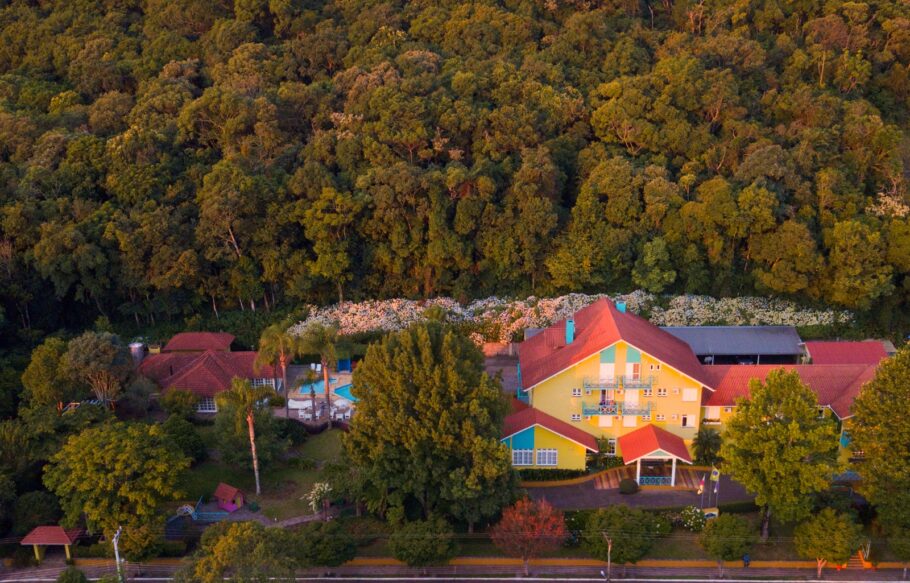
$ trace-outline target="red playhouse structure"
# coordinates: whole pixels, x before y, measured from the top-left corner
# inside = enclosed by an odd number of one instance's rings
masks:
[[[244,506],[244,495],[242,491],[234,487],[224,483],[219,483],[214,493],[215,498],[219,508],[228,512],[233,512]]]

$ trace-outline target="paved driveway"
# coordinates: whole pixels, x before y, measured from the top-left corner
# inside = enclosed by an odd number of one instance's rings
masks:
[[[701,505],[702,497],[691,491],[683,490],[643,490],[633,495],[621,495],[618,489],[597,489],[596,480],[591,480],[576,485],[540,488],[527,488],[528,495],[534,499],[545,499],[555,507],[565,510],[575,510],[597,508],[618,504],[624,504],[631,506],[655,508],[678,507],[689,505]],[[726,476],[721,476],[718,499],[721,504],[750,501],[755,497],[748,494],[743,487]],[[709,504],[705,494],[705,507]]]

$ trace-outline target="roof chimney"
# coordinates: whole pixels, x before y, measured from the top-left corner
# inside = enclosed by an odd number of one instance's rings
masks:
[[[575,331],[575,323],[573,318],[566,319],[565,331],[565,335],[566,345],[570,344],[574,341]]]
[[[617,310],[622,313],[626,313],[626,302],[622,301],[618,301],[615,305]]]

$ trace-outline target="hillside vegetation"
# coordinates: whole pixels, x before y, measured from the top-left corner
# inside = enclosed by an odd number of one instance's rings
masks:
[[[769,294],[875,313],[886,328],[907,307],[910,264],[910,220],[905,173],[910,85],[910,6],[902,2],[744,0],[646,1],[254,0],[13,0],[0,3],[0,288],[7,328],[48,330],[106,317],[147,322],[199,312],[352,298],[510,295],[635,289],[724,295]]]

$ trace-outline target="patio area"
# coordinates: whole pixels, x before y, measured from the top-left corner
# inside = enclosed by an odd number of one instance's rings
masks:
[[[349,393],[352,376],[349,371],[330,371],[329,376],[330,403],[326,403],[324,377],[321,368],[301,366],[296,366],[291,369],[293,380],[289,383],[296,389],[289,392],[288,399],[288,408],[290,412],[290,417],[306,421],[315,421],[328,418],[339,421],[346,421],[350,419],[355,409],[355,401]],[[312,378],[314,382],[306,382]]]

